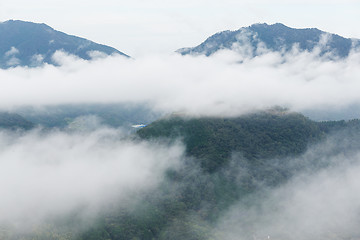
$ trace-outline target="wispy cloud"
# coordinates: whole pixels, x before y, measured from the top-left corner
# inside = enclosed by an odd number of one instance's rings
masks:
[[[359,153],[350,156],[328,156],[327,163],[336,163],[336,165],[312,173],[304,172],[296,176],[289,182],[274,189],[262,188],[247,199],[232,206],[227,213],[219,220],[218,227],[214,230],[214,234],[220,234],[221,238],[226,240],[239,239],[283,239],[310,240],[331,238],[336,239],[352,238],[360,234],[358,227],[359,220],[360,196],[357,190],[359,186]],[[314,163],[324,156],[317,156],[313,153],[308,153],[305,160],[309,164],[308,168],[314,167]]]

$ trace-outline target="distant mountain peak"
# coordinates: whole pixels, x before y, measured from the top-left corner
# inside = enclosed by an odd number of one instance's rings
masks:
[[[130,57],[114,48],[105,45],[99,44],[83,38],[71,35],[58,31],[43,23],[36,23],[18,20],[10,20],[0,23],[0,68],[6,68],[16,66],[37,66],[46,63],[56,65],[51,56],[57,51],[60,50],[76,56],[83,59],[88,60],[92,59],[91,52],[100,52],[109,55],[118,54],[126,57]]]
[[[266,24],[268,23],[254,23],[256,24],[252,24],[251,26],[255,26],[268,27],[276,27],[291,28],[287,26],[282,23]]]
[[[253,50],[250,52],[245,52],[251,57],[259,55],[258,49],[259,45],[264,46],[271,51],[286,52],[291,50],[295,45],[302,51],[312,51],[317,47],[322,47],[322,48],[319,54],[322,55],[329,53],[336,57],[346,57],[354,47],[360,47],[360,40],[344,38],[338,35],[322,31],[316,28],[308,28],[298,29],[289,27],[281,23],[270,24],[264,23],[257,23],[250,26],[241,28],[235,31],[228,31],[219,32],[211,36],[198,46],[190,48],[183,48],[175,51],[183,55],[191,54],[194,55],[204,55],[209,56],[220,50],[234,50],[234,46],[241,49],[244,46]]]

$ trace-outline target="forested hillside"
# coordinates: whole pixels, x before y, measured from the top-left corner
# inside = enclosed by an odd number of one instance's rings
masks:
[[[349,155],[360,147],[359,135],[360,131],[360,124],[358,120],[349,121],[315,122],[298,113],[283,111],[272,111],[251,114],[235,118],[191,118],[186,116],[172,115],[159,120],[139,130],[133,140],[139,142],[159,143],[171,145],[183,142],[185,150],[181,168],[169,168],[159,186],[149,192],[133,194],[126,208],[114,201],[110,202],[102,211],[84,220],[81,206],[75,213],[58,218],[49,218],[48,224],[34,227],[30,234],[11,231],[11,226],[4,227],[0,234],[5,239],[69,239],[86,240],[151,239],[197,240],[202,239],[223,239],[225,232],[216,228],[224,214],[236,203],[242,202],[251,207],[262,198],[266,198],[268,191],[285,184],[295,175],[310,170],[317,171],[331,164],[330,160],[320,161],[324,156]],[[323,143],[327,141],[337,142],[330,148],[324,148]]]
[[[316,141],[320,140],[323,134],[318,123],[310,120],[301,114],[280,112],[273,114],[263,112],[236,118],[210,118],[188,119],[180,117],[171,117],[157,121],[146,127],[138,131],[138,135],[145,139],[164,137],[173,138],[182,138],[186,144],[187,148],[187,153],[191,156],[201,159],[203,168],[211,172],[216,170],[224,165],[230,157],[233,152],[238,152],[244,155],[245,158],[250,160],[261,159],[269,159],[277,157],[283,157],[301,154],[305,151],[308,145]]]
[[[17,129],[23,129],[28,130],[34,127],[34,124],[21,116],[18,114],[9,113],[5,112],[0,112],[0,129],[8,129],[12,130]]]
[[[221,215],[234,203],[249,196],[265,188],[274,188],[285,183],[295,174],[309,168],[320,169],[331,163],[319,163],[316,159],[308,160],[301,157],[309,147],[333,137],[333,133],[338,132],[345,134],[352,147],[342,145],[333,149],[331,154],[350,151],[356,149],[360,125],[359,121],[319,122],[312,121],[300,114],[283,112],[271,113],[264,112],[236,118],[189,118],[175,115],[157,121],[138,131],[137,135],[141,138],[151,141],[166,141],[170,143],[180,139],[185,143],[187,157],[185,166],[180,170],[175,171],[169,170],[167,177],[157,191],[150,193],[131,212],[123,209],[104,216],[97,227],[79,238],[82,239],[222,239],[222,232],[213,233],[212,229]]]

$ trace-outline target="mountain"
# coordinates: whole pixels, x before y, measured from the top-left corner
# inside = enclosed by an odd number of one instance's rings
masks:
[[[34,127],[34,124],[31,122],[25,119],[25,118],[18,114],[4,112],[0,112],[0,129],[9,129],[7,130],[21,129],[28,130]]]
[[[43,63],[56,64],[52,59],[52,56],[56,51],[61,50],[87,60],[91,59],[91,52],[100,52],[107,55],[118,54],[128,57],[127,55],[114,48],[96,43],[86,39],[66,34],[56,30],[45,24],[41,24],[16,20],[11,20],[0,23],[0,67],[5,68],[17,66],[37,66]]]
[[[222,237],[226,232],[219,230],[214,231],[218,222],[234,204],[242,204],[248,210],[269,197],[269,190],[274,189],[291,181],[292,177],[307,171],[317,171],[326,168],[332,156],[350,156],[357,153],[360,146],[360,120],[347,121],[315,122],[298,113],[289,112],[281,109],[270,110],[233,118],[196,118],[175,114],[160,119],[139,130],[135,141],[151,143],[159,142],[172,144],[181,139],[187,149],[183,161],[183,166],[179,168],[169,168],[161,184],[155,189],[132,197],[130,207],[121,207],[115,201],[108,204],[102,212],[93,216],[95,220],[91,223],[81,218],[81,209],[59,219],[50,219],[43,226],[39,226],[29,233],[14,233],[10,226],[5,226],[0,233],[0,239],[26,239],[118,240],[123,239],[166,240],[164,239],[187,240],[230,239]],[[249,224],[247,233],[242,239],[254,239],[252,224]],[[242,214],[241,219],[245,224],[254,220],[251,215]],[[334,234],[341,234],[330,230],[326,238],[310,238],[313,239],[326,239]],[[341,157],[340,165],[347,164]],[[333,238],[332,239],[351,239],[351,238]],[[334,143],[328,147],[328,143]]]
[[[320,156],[334,155],[338,153],[349,154],[351,149],[357,151],[359,145],[360,121],[356,120],[352,121],[316,122],[309,119],[300,114],[283,111],[263,112],[235,118],[191,118],[184,116],[172,115],[154,122],[139,130],[137,134],[140,138],[150,142],[159,141],[173,143],[181,138],[186,148],[187,159],[184,167],[178,170],[169,170],[164,183],[155,191],[151,191],[133,210],[119,209],[111,210],[98,220],[98,224],[75,239],[174,239],[178,240],[223,239],[221,231],[215,234],[212,230],[223,213],[229,209],[235,202],[244,201],[247,207],[254,206],[259,199],[266,198],[266,191],[288,182],[293,176],[309,169],[316,170],[325,168],[328,163],[319,161]],[[329,150],[317,145],[326,139],[332,139],[332,134],[337,131],[348,131],[345,135],[338,135],[339,139],[335,138],[336,146]],[[251,235],[243,239],[254,239]],[[313,151],[305,152],[313,146]],[[245,215],[243,221],[249,220]],[[250,198],[255,195],[255,199]]]
[[[354,39],[344,38],[338,35],[325,32],[315,28],[297,29],[288,27],[280,23],[278,23],[271,25],[265,24],[255,24],[248,27],[244,27],[234,31],[225,31],[214,34],[198,46],[190,48],[183,48],[176,51],[183,55],[191,54],[195,55],[199,55],[203,54],[209,56],[222,49],[241,49],[241,52],[250,56],[255,56],[261,54],[264,47],[272,51],[285,52],[291,50],[295,44],[301,51],[312,51],[318,46],[320,50],[320,55],[332,52],[335,56],[342,57],[347,57],[352,48],[360,47],[360,39]]]
[[[140,129],[137,133],[141,138],[147,139],[164,137],[173,139],[182,138],[187,148],[187,154],[201,160],[202,167],[206,170],[212,172],[224,166],[227,162],[233,152],[241,152],[245,158],[252,160],[257,159],[267,159],[300,154],[304,152],[309,144],[321,139],[323,134],[318,124],[302,115],[297,113],[288,113],[281,111],[275,114],[264,112],[244,116],[236,118],[195,118],[187,119],[180,116],[174,116],[156,121],[144,128]]]

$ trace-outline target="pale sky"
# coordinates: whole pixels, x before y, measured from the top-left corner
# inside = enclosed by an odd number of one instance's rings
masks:
[[[162,54],[171,53],[179,48],[195,46],[199,44],[212,34],[225,30],[235,30],[252,24],[265,22],[269,24],[280,22],[288,26],[297,28],[314,27],[346,37],[360,38],[360,29],[358,25],[360,21],[360,1],[350,0],[305,0],[301,1],[279,0],[272,1],[258,0],[173,0],[110,0],[96,1],[74,0],[0,0],[0,21],[15,19],[45,23],[57,30],[70,34],[80,36],[96,42],[112,46],[131,56],[136,57],[152,54]]]

